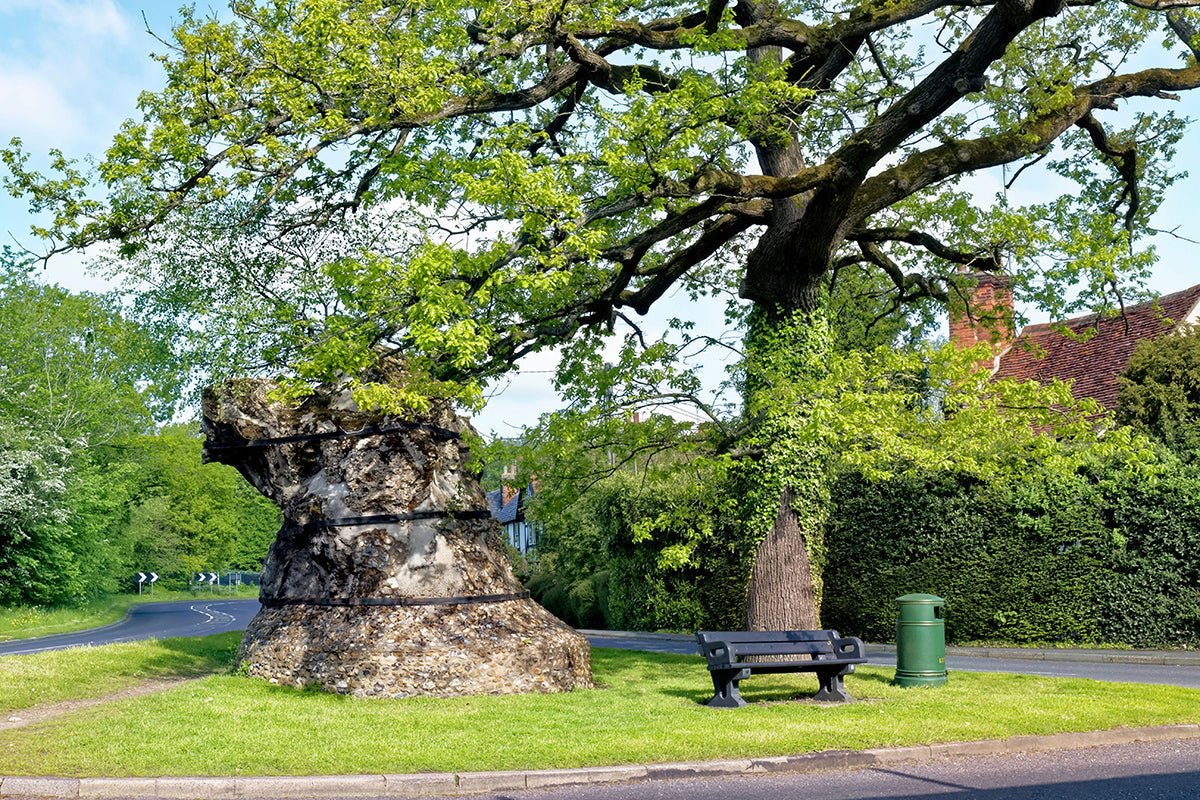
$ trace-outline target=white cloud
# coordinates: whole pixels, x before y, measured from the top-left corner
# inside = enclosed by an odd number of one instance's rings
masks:
[[[12,135],[19,135],[27,142],[45,137],[60,140],[64,138],[74,139],[85,131],[83,120],[55,85],[40,74],[22,70],[0,62],[4,77],[0,82],[0,129],[5,135],[5,140]]]

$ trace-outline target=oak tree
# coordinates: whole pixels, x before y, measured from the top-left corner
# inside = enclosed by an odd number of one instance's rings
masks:
[[[695,398],[695,385],[679,365],[681,347],[727,346],[708,319],[681,319],[673,343],[643,335],[636,320],[673,295],[737,295],[730,312],[742,329],[739,424],[713,413],[738,457],[745,523],[760,544],[749,591],[751,626],[793,628],[817,625],[824,444],[812,431],[802,382],[823,372],[831,338],[819,287],[837,270],[865,266],[890,281],[889,307],[922,300],[961,304],[968,271],[1010,270],[1020,295],[1066,311],[1065,286],[1082,285],[1081,301],[1117,306],[1147,269],[1149,218],[1172,179],[1170,159],[1184,125],[1163,103],[1200,84],[1195,0],[860,0],[826,5],[808,0],[518,0],[478,4],[454,0],[235,0],[223,19],[186,12],[164,45],[165,88],[140,97],[141,116],[126,123],[92,174],[57,154],[50,175],[35,172],[17,142],[4,153],[10,190],[28,195],[52,252],[115,240],[136,274],[169,291],[207,273],[178,237],[211,229],[247,262],[216,265],[217,295],[234,285],[268,324],[260,356],[309,379],[357,368],[385,351],[403,352],[413,381],[403,399],[434,391],[468,399],[531,352],[564,343],[564,381],[599,363],[605,332],[623,330],[622,366],[672,397]],[[1073,184],[1069,191],[1023,206],[963,182],[969,175],[1000,167],[1003,187],[1049,172]],[[361,387],[364,400],[387,401],[384,390]],[[614,388],[594,379],[595,397]],[[313,234],[331,249],[309,248]]]

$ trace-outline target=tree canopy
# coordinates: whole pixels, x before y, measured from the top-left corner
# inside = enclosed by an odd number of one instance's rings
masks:
[[[403,354],[407,385],[358,388],[360,401],[400,406],[434,393],[476,403],[485,384],[540,348],[564,345],[559,380],[581,402],[684,400],[708,414],[743,454],[732,478],[748,499],[739,512],[763,548],[755,564],[784,565],[784,573],[751,577],[750,599],[796,583],[783,575],[815,574],[805,612],[751,624],[809,628],[819,602],[820,519],[828,441],[810,435],[817,417],[802,381],[821,381],[834,340],[822,288],[857,269],[881,314],[923,301],[962,307],[972,272],[1008,270],[1018,296],[1062,313],[1077,305],[1119,308],[1153,264],[1151,216],[1174,179],[1170,160],[1186,125],[1164,102],[1200,85],[1196,0],[859,0],[832,7],[800,0],[710,0],[706,3],[554,0],[480,5],[456,0],[233,0],[224,19],[185,10],[159,56],[167,86],[140,98],[141,117],[127,122],[91,172],[57,153],[49,176],[32,171],[18,140],[3,152],[9,190],[28,197],[51,253],[116,241],[122,270],[151,286],[171,311],[219,321],[228,310],[247,322],[217,326],[241,369],[286,369],[306,381],[359,372],[383,353]],[[737,351],[740,420],[702,402],[686,357],[713,347]],[[712,320],[679,315],[666,338],[646,335],[636,318],[676,296],[727,298],[726,323],[745,337],[731,342]],[[1072,187],[1030,205],[1010,201],[1008,190],[1040,173]],[[992,197],[964,179],[1000,167],[1004,189]],[[607,334],[620,331],[617,369],[608,369]]]
[[[1116,413],[1117,420],[1161,442],[1187,462],[1193,463],[1200,459],[1200,332],[1193,328],[1179,334],[1163,336],[1140,343],[1121,376]]]
[[[259,246],[295,252],[300,234],[376,208],[378,231],[316,264],[324,306],[312,307],[314,279],[248,269],[234,283],[292,315],[272,328],[290,347],[263,346],[255,356],[325,369],[364,359],[375,345],[401,348],[456,391],[474,376],[501,372],[526,353],[645,312],[671,291],[734,293],[759,305],[804,307],[821,277],[851,264],[866,264],[890,280],[890,301],[957,297],[958,267],[1011,270],[1021,278],[1017,291],[1062,306],[1064,284],[1085,283],[1087,300],[1117,305],[1148,262],[1134,247],[1171,176],[1169,159],[1183,126],[1169,111],[1112,114],[1123,101],[1169,96],[1200,84],[1192,0],[866,1],[833,8],[802,2],[529,2],[483,6],[454,1],[398,3],[387,0],[235,1],[227,21],[186,11],[158,57],[168,75],[166,89],[141,96],[142,118],[128,121],[91,174],[61,156],[49,177],[28,171],[19,144],[5,151],[8,186],[50,216],[38,230],[59,250],[118,239],[124,253],[173,248],[181,217],[218,206],[218,241],[230,230]],[[1079,188],[1026,209],[965,190],[960,179],[978,170],[1005,165],[1011,179],[1049,155],[1051,168]],[[195,273],[161,264],[145,268],[177,286]]]

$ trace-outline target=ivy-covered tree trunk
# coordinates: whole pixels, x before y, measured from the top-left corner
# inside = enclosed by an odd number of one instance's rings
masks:
[[[753,630],[819,629],[823,553],[822,530],[828,494],[825,478],[828,448],[813,417],[811,398],[804,397],[804,383],[824,371],[829,345],[829,329],[823,313],[814,303],[803,309],[766,308],[759,306],[751,315],[746,344],[746,415],[760,421],[745,442],[746,455],[737,469],[736,484],[740,493],[743,525],[756,548],[747,594],[747,628]]]

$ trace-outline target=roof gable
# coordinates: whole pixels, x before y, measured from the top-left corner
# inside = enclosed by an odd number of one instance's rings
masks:
[[[1119,384],[1118,379],[1140,341],[1157,338],[1183,324],[1194,324],[1200,320],[1200,285],[1162,297],[1157,301],[1126,308],[1124,316],[1098,320],[1095,314],[1069,320],[1061,324],[1076,335],[1095,327],[1098,333],[1085,341],[1068,337],[1052,324],[1029,325],[1023,330],[1012,347],[1000,356],[994,377],[1037,381],[1044,384],[1055,378],[1072,382],[1072,395],[1078,399],[1093,398],[1106,408],[1115,407]]]

